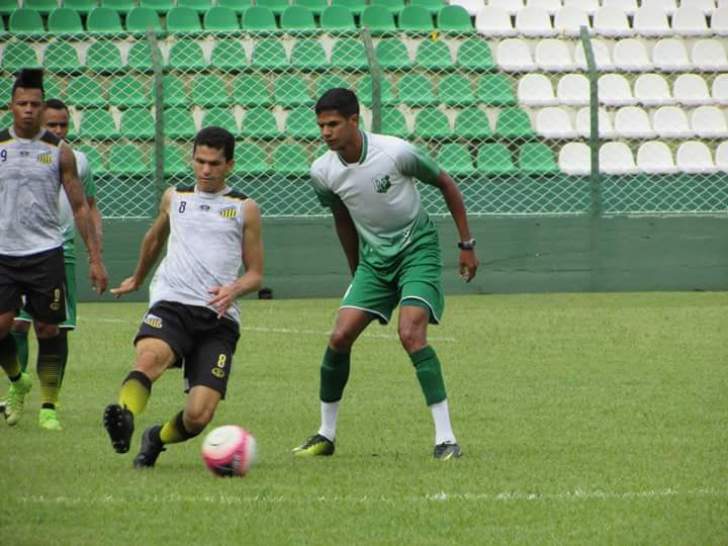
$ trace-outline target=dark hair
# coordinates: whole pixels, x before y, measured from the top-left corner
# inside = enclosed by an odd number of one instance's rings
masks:
[[[54,98],[50,98],[45,101],[46,108],[48,109],[61,110],[65,110],[68,114],[68,108],[66,104],[62,100]]]
[[[359,114],[359,103],[355,93],[349,89],[341,88],[333,88],[326,91],[318,100],[315,106],[315,111],[317,115],[325,111],[335,111],[345,117],[349,117],[355,114]]]
[[[234,156],[235,141],[234,136],[224,128],[213,126],[202,128],[196,135],[193,146],[193,154],[198,146],[205,146],[223,151],[226,161],[231,161]]]
[[[13,98],[16,88],[41,89],[41,95],[44,96],[43,81],[43,69],[33,68],[23,68],[17,73],[16,78],[11,91],[11,98]]]

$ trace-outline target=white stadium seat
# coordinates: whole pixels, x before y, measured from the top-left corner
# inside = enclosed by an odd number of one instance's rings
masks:
[[[721,36],[728,36],[728,6],[722,7],[715,10],[711,19],[711,29],[714,34]]]
[[[575,70],[576,65],[572,57],[566,41],[559,39],[543,39],[538,42],[535,49],[535,62],[538,68],[551,72],[559,72]]]
[[[527,37],[546,37],[555,35],[548,12],[544,9],[539,7],[527,7],[517,12],[515,22],[515,27],[518,34]]]
[[[654,129],[659,137],[668,139],[672,138],[683,139],[693,136],[693,132],[690,128],[687,116],[684,110],[677,106],[663,106],[658,108],[653,112],[652,121]]]
[[[714,79],[711,88],[711,94],[714,102],[723,106],[728,105],[728,74],[719,74]]]
[[[691,74],[682,74],[677,77],[673,84],[673,95],[676,102],[685,105],[691,106],[709,104],[713,102],[712,98],[710,97],[707,84],[703,78],[697,74],[689,73]]]
[[[524,0],[487,0],[488,5],[500,8],[507,12],[510,15],[515,15],[521,10],[525,7]]]
[[[471,16],[475,16],[485,5],[484,0],[449,0],[450,5],[457,5],[463,7]]]
[[[585,12],[589,15],[594,15],[600,7],[599,0],[564,0],[563,5],[566,7],[577,7]]]
[[[632,152],[628,146],[622,142],[611,142],[601,145],[599,151],[599,160],[600,170],[608,174],[633,174],[638,172]]]
[[[656,42],[652,51],[652,59],[655,67],[660,70],[669,72],[690,70],[693,66],[688,58],[685,42],[681,39],[671,38],[664,38]]]
[[[501,41],[498,45],[496,51],[496,61],[498,66],[505,71],[524,72],[530,71],[536,68],[531,55],[527,41],[516,38],[510,38]]]
[[[659,7],[642,6],[635,14],[633,24],[635,33],[641,36],[649,37],[656,36],[666,36],[672,34],[668,21],[667,13]]]
[[[564,145],[560,150],[558,160],[559,169],[564,173],[570,175],[588,175],[591,171],[591,159],[589,145],[579,142],[571,142]]]
[[[599,77],[598,82],[598,94],[600,103],[609,106],[622,106],[635,104],[636,102],[626,78],[620,74],[606,74]]]
[[[674,34],[684,36],[702,36],[710,34],[707,24],[705,14],[700,10],[696,8],[688,6],[682,6],[674,12],[672,19],[672,29]]]
[[[580,35],[580,29],[583,25],[589,30],[591,30],[587,12],[576,6],[565,6],[555,13],[554,28],[557,33],[572,37],[576,37]]]
[[[637,9],[637,0],[602,0],[602,6],[604,7],[615,8],[621,11],[630,16],[634,14]]]
[[[648,114],[643,108],[636,106],[625,106],[616,111],[614,119],[614,126],[615,134],[619,137],[633,139],[648,139],[655,137],[655,132],[651,126]]]
[[[577,137],[569,112],[565,109],[560,107],[547,107],[538,111],[536,118],[536,132],[544,138],[559,139],[572,139]]]
[[[653,65],[648,56],[644,42],[639,39],[630,38],[620,40],[615,44],[613,52],[614,67],[630,72],[652,71]]]
[[[641,6],[660,9],[668,15],[672,15],[677,8],[677,4],[676,0],[642,0]]]
[[[539,7],[545,9],[550,15],[554,15],[562,6],[561,0],[526,0],[526,7]]]
[[[586,138],[590,137],[591,131],[591,116],[589,107],[583,107],[577,111],[575,122],[576,132],[582,137]],[[598,116],[599,138],[610,139],[615,137],[614,129],[608,113],[604,108],[598,108]]]
[[[591,42],[593,52],[596,66],[599,71],[608,71],[614,69],[614,65],[607,45],[604,41],[597,39],[592,39]],[[574,57],[577,66],[582,69],[587,69],[587,63],[582,43],[580,40],[575,47]]]
[[[719,170],[724,172],[728,172],[728,141],[724,141],[718,145],[715,154],[715,162],[716,166]]]
[[[557,103],[551,82],[549,78],[542,74],[526,74],[519,80],[517,94],[519,103],[529,106],[540,106],[553,105]]]
[[[512,25],[510,16],[506,11],[499,7],[487,6],[477,12],[475,22],[476,30],[481,34],[490,37],[503,37],[514,36],[516,32]]]
[[[681,143],[676,153],[676,161],[678,170],[689,173],[711,173],[717,170],[715,165],[709,148],[704,143],[697,141],[689,141]]]
[[[583,74],[569,74],[561,77],[557,85],[557,99],[560,104],[575,106],[581,106],[589,104],[590,97],[589,80]]]
[[[594,22],[593,27],[594,31],[597,35],[609,37],[622,37],[631,36],[633,32],[628,22],[627,16],[624,11],[613,7],[603,7],[598,10],[594,16]]]
[[[726,50],[720,41],[715,39],[703,39],[695,42],[692,47],[691,56],[693,65],[700,70],[705,71],[723,71],[728,70],[728,58],[726,58]]]
[[[702,12],[705,15],[710,15],[715,8],[715,0],[681,0],[681,6],[683,6],[695,8]]]
[[[703,138],[728,138],[728,127],[726,124],[726,119],[723,113],[718,107],[712,106],[702,106],[695,109],[690,116],[691,126],[696,136]]]
[[[653,174],[660,174],[673,173],[677,171],[671,151],[667,144],[661,141],[649,141],[641,144],[637,152],[637,167],[643,172]]]
[[[647,106],[656,106],[670,104],[674,102],[669,86],[665,78],[659,74],[642,74],[636,80],[634,86],[634,94],[638,103]]]

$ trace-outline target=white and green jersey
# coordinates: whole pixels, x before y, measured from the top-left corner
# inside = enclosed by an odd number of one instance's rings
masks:
[[[75,263],[76,254],[75,247],[75,222],[72,209],[67,197],[65,190],[61,187],[59,199],[59,213],[60,223],[63,235],[63,243],[64,259],[66,263]],[[82,152],[74,150],[78,175],[83,187],[84,196],[95,198],[96,194],[96,190],[90,165],[85,154]]]
[[[392,263],[422,235],[434,232],[435,228],[425,211],[415,181],[434,184],[440,170],[437,165],[408,142],[395,137],[363,132],[362,156],[357,163],[346,163],[337,152],[328,151],[314,162],[311,168],[311,183],[322,205],[331,206],[337,198],[347,207],[359,235],[361,257],[376,266],[386,266]]]

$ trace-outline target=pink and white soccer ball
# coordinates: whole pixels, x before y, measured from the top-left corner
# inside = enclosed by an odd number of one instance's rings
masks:
[[[255,460],[256,450],[256,442],[254,437],[242,427],[235,425],[228,425],[218,427],[209,432],[202,443],[202,457],[207,467],[215,474],[219,476],[244,476]]]

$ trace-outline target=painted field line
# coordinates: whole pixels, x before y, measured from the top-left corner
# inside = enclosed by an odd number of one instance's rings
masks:
[[[95,496],[54,496],[36,495],[12,497],[5,496],[6,504],[13,500],[26,505],[40,504],[55,505],[141,504],[195,504],[204,503],[222,505],[236,505],[257,503],[272,504],[308,504],[315,502],[324,504],[333,503],[367,504],[371,503],[398,504],[402,502],[419,503],[466,502],[485,503],[563,501],[578,502],[600,500],[612,500],[625,501],[639,499],[659,499],[673,497],[724,498],[728,497],[728,490],[721,490],[710,488],[683,490],[668,488],[668,489],[619,492],[599,490],[592,491],[579,489],[560,493],[535,493],[510,491],[497,493],[449,493],[442,491],[437,493],[417,496],[347,496],[319,496],[231,495],[227,494],[211,495],[153,495],[128,497],[115,495]]]

